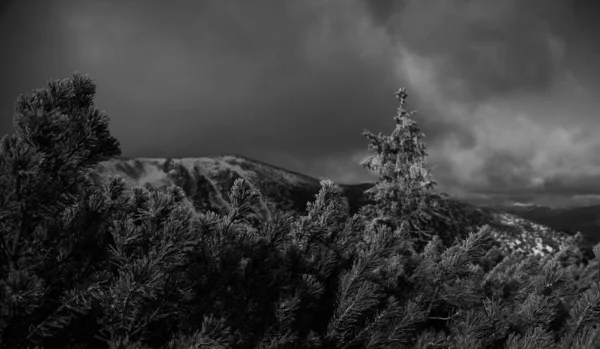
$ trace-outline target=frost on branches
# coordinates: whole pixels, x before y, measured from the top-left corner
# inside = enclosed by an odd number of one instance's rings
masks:
[[[435,232],[431,227],[432,219],[443,219],[442,210],[446,202],[447,194],[434,191],[433,187],[437,184],[431,177],[431,169],[426,166],[426,146],[421,139],[425,136],[418,127],[416,122],[410,118],[416,111],[406,111],[404,107],[407,96],[405,89],[400,89],[396,94],[399,104],[395,118],[396,126],[391,136],[376,135],[368,131],[363,133],[369,140],[368,150],[375,154],[370,156],[360,164],[378,175],[379,179],[374,187],[366,191],[371,201],[361,212],[367,216],[374,218],[376,222],[385,224],[397,229],[405,226],[416,239],[424,243],[430,240]],[[442,236],[443,241],[448,240]]]

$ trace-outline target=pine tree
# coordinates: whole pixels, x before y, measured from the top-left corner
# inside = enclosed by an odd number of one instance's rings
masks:
[[[92,184],[85,176],[85,172],[99,162],[120,153],[119,142],[109,134],[106,115],[94,107],[95,84],[88,78],[76,73],[72,78],[48,82],[48,89],[35,89],[31,95],[22,95],[16,100],[14,123],[15,133],[3,137],[0,143],[0,300],[3,310],[0,315],[0,346],[17,347],[26,339],[35,343],[40,338],[67,326],[76,313],[87,313],[87,304],[78,304],[78,294],[63,293],[88,272],[90,266],[102,258],[105,235],[100,232],[102,222],[92,217],[68,217],[87,227],[83,232],[64,225],[56,218],[75,205],[94,206],[95,202],[81,200]],[[52,314],[59,314],[48,327],[39,326]]]
[[[366,191],[372,203],[364,207],[361,212],[368,217],[375,218],[377,222],[389,224],[394,228],[400,228],[405,221],[407,226],[422,245],[429,241],[435,233],[431,228],[431,222],[433,218],[443,218],[441,209],[444,205],[448,196],[447,194],[434,191],[436,183],[431,176],[431,169],[425,166],[426,155],[426,147],[422,140],[424,135],[418,127],[416,122],[410,118],[416,111],[409,112],[404,109],[407,96],[405,89],[400,89],[396,94],[399,104],[395,118],[396,128],[390,136],[376,135],[368,131],[363,133],[369,140],[368,150],[374,153],[360,164],[377,174],[379,178],[375,186]],[[443,240],[447,240],[446,236],[442,236]]]

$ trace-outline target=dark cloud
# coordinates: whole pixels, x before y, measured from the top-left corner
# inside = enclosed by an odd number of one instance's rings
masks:
[[[0,19],[1,19],[7,16],[8,12],[9,11],[11,6],[14,5],[14,1],[6,0],[1,2],[0,3]]]
[[[87,73],[98,85],[97,105],[111,116],[111,131],[121,142],[126,156],[163,157],[192,157],[215,154],[237,153],[307,174],[350,183],[374,178],[357,164],[367,153],[363,129],[389,134],[394,127],[395,101],[393,93],[400,87],[409,88],[409,108],[420,110],[414,117],[425,132],[432,166],[441,188],[461,197],[474,199],[565,201],[596,192],[594,181],[600,174],[595,112],[600,107],[595,97],[600,81],[595,61],[600,61],[598,3],[591,1],[543,0],[447,0],[351,0],[171,1],[148,0],[142,1],[40,0],[0,7],[0,44],[4,53],[0,73],[0,133],[10,132],[12,106],[17,95],[41,86],[47,79],[67,77],[77,70]]]
[[[504,200],[538,201],[545,204],[573,202],[584,198],[587,203],[596,192],[594,181],[600,174],[600,163],[596,155],[597,142],[592,134],[599,132],[593,116],[598,106],[592,95],[598,88],[598,70],[592,62],[598,61],[599,50],[596,33],[600,33],[598,4],[590,2],[548,1],[401,1],[391,13],[384,14],[389,4],[365,0],[377,23],[387,31],[400,47],[400,67],[420,97],[420,103],[428,103],[437,117],[462,126],[446,132],[441,128],[435,128],[431,152],[438,180],[449,190],[465,197]]]
[[[403,10],[407,2],[404,0],[363,0],[364,5],[367,12],[371,17],[375,23],[380,24],[387,25],[392,17],[399,12]]]
[[[545,1],[534,0],[526,2],[514,0],[500,1],[487,0],[479,1],[450,0],[442,2],[434,0],[407,0],[395,6],[396,12],[392,15],[380,15],[391,6],[383,2],[365,0],[383,26],[406,47],[414,53],[436,59],[438,74],[443,76],[442,81],[455,96],[471,101],[479,101],[508,94],[539,93],[550,88],[557,74],[557,60],[562,53],[560,45],[549,33],[549,21],[558,21],[557,10],[563,5],[555,0]]]

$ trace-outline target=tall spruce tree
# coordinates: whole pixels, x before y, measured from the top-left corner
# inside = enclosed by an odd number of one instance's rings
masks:
[[[376,135],[366,130],[362,133],[369,139],[368,150],[374,153],[361,163],[362,166],[377,174],[379,178],[375,186],[366,191],[371,203],[362,208],[362,214],[397,229],[404,227],[408,228],[410,234],[422,245],[431,239],[435,232],[432,228],[431,220],[435,218],[443,219],[443,208],[449,195],[433,190],[436,184],[431,175],[431,169],[426,166],[426,146],[421,139],[425,136],[418,127],[416,122],[410,118],[416,112],[404,110],[407,97],[406,89],[402,88],[396,94],[399,104],[395,118],[396,124],[395,129],[390,136],[385,136],[380,133]],[[445,243],[451,237],[441,236]]]

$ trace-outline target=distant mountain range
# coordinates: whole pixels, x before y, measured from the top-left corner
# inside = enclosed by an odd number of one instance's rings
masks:
[[[585,243],[588,245],[594,245],[600,243],[600,205],[596,205],[580,207],[561,207],[555,208],[537,205],[524,205],[507,204],[503,205],[490,205],[489,208],[500,212],[504,212],[512,214],[539,224],[545,225],[559,231],[563,231],[570,235],[580,232],[586,239]]]
[[[187,204],[198,210],[212,210],[219,213],[227,212],[230,206],[228,194],[236,178],[244,178],[262,193],[263,200],[259,213],[267,219],[275,209],[294,212],[300,214],[305,212],[307,202],[313,201],[320,188],[320,180],[309,176],[287,170],[238,155],[224,155],[207,157],[175,159],[137,158],[129,158],[121,157],[101,162],[92,173],[92,179],[98,183],[104,182],[109,175],[118,175],[124,178],[129,187],[136,186],[154,187],[160,189],[174,184],[182,188],[188,199]],[[449,214],[454,222],[460,222],[461,226],[480,226],[488,223],[493,229],[496,238],[506,250],[542,254],[556,250],[570,236],[565,232],[561,232],[535,220],[523,216],[525,211],[535,217],[533,213],[520,208],[512,212],[503,209],[474,206],[460,201],[452,200]],[[368,183],[352,185],[338,184],[348,199],[351,214],[356,213],[360,207],[366,203],[365,191],[374,184]]]

